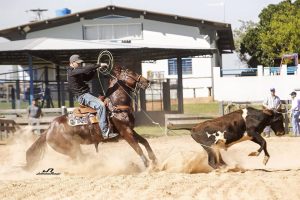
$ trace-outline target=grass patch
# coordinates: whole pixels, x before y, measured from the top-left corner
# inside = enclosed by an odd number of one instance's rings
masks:
[[[217,115],[219,112],[219,103],[217,102],[213,102],[209,103],[205,103],[189,104],[185,104],[184,107],[184,113],[187,114],[212,114]],[[156,126],[137,126],[135,129],[138,133],[147,138],[164,136],[165,134],[165,128],[163,125],[162,127]],[[169,136],[183,135],[187,135],[191,133],[190,132],[186,130],[169,130],[168,135]],[[172,105],[172,110],[176,110],[177,109],[177,105]]]
[[[213,103],[208,103],[190,104],[185,104],[184,107],[184,113],[189,114],[218,114],[219,112],[219,103],[217,102],[211,102]]]
[[[206,103],[188,104],[184,104],[184,113],[187,114],[218,114],[219,112],[219,102],[212,102],[210,103]],[[177,110],[177,104],[173,104],[171,107],[171,110]]]
[[[151,138],[165,136],[165,130],[163,125],[162,127],[156,126],[137,126],[136,128],[135,126],[135,131],[139,134],[147,138]],[[190,134],[190,132],[186,130],[169,130],[168,135],[169,136],[186,135]]]

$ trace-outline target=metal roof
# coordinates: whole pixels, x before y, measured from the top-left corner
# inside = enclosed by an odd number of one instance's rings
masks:
[[[30,39],[6,42],[0,43],[0,65],[14,64],[19,65],[28,65],[28,56],[29,54],[33,56],[33,64],[45,64],[52,63],[60,65],[68,65],[70,55],[75,54],[80,54],[83,59],[87,62],[96,62],[100,51],[105,49],[111,51],[114,57],[117,62],[125,62],[128,60],[155,60],[171,58],[179,56],[184,57],[204,55],[211,55],[218,50],[211,48],[205,48],[186,46],[182,46],[154,44],[135,44],[115,42],[111,42],[80,40],[67,39],[47,38],[38,38],[34,39]]]
[[[218,44],[218,48],[221,53],[231,53],[234,48],[233,36],[232,34],[231,25],[227,23],[223,23],[193,18],[171,14],[166,14],[155,12],[114,6],[113,4],[108,6],[75,13],[64,16],[21,25],[14,27],[6,29],[0,30],[0,37],[4,37],[10,40],[20,40],[26,38],[26,28],[28,32],[33,32],[63,25],[73,23],[80,21],[80,18],[91,19],[112,15],[127,16],[127,17],[140,18],[141,15],[146,19],[170,23],[199,27],[207,29],[217,30],[216,31],[219,37]]]

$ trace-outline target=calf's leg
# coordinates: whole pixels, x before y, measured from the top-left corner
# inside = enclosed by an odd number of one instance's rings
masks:
[[[270,157],[270,156],[267,150],[267,144],[265,140],[260,134],[256,133],[255,133],[250,136],[252,136],[252,140],[250,140],[260,145],[260,147],[256,152],[252,152],[248,155],[251,156],[259,156],[259,154],[260,154],[262,150],[264,150],[264,154],[265,154],[263,162],[264,165],[266,165]]]
[[[214,142],[215,141],[209,140],[209,139],[206,134],[198,133],[192,133],[191,135],[194,140],[198,143],[204,148],[208,155],[208,163],[212,168],[217,169],[219,167],[217,155],[215,149],[214,149],[211,147]]]

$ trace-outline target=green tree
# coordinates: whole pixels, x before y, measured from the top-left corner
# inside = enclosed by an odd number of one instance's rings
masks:
[[[267,8],[263,9],[259,16],[260,21],[257,25],[253,25],[253,23],[244,23],[240,29],[240,31],[244,31],[236,41],[237,51],[241,60],[246,62],[249,67],[255,67],[259,64],[266,66],[272,66],[274,58],[278,58],[285,54],[296,53],[300,53],[300,0],[296,0],[293,4],[290,0],[285,0],[276,5],[271,4]]]

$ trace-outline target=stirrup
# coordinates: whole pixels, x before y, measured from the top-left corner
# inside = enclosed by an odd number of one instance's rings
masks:
[[[109,133],[107,137],[107,135],[103,136],[104,139],[110,139],[115,137],[119,135],[116,133]]]
[[[102,134],[103,138],[106,139],[114,138],[114,137],[118,136],[118,133],[112,133],[111,134],[110,129],[108,129],[105,134]]]

